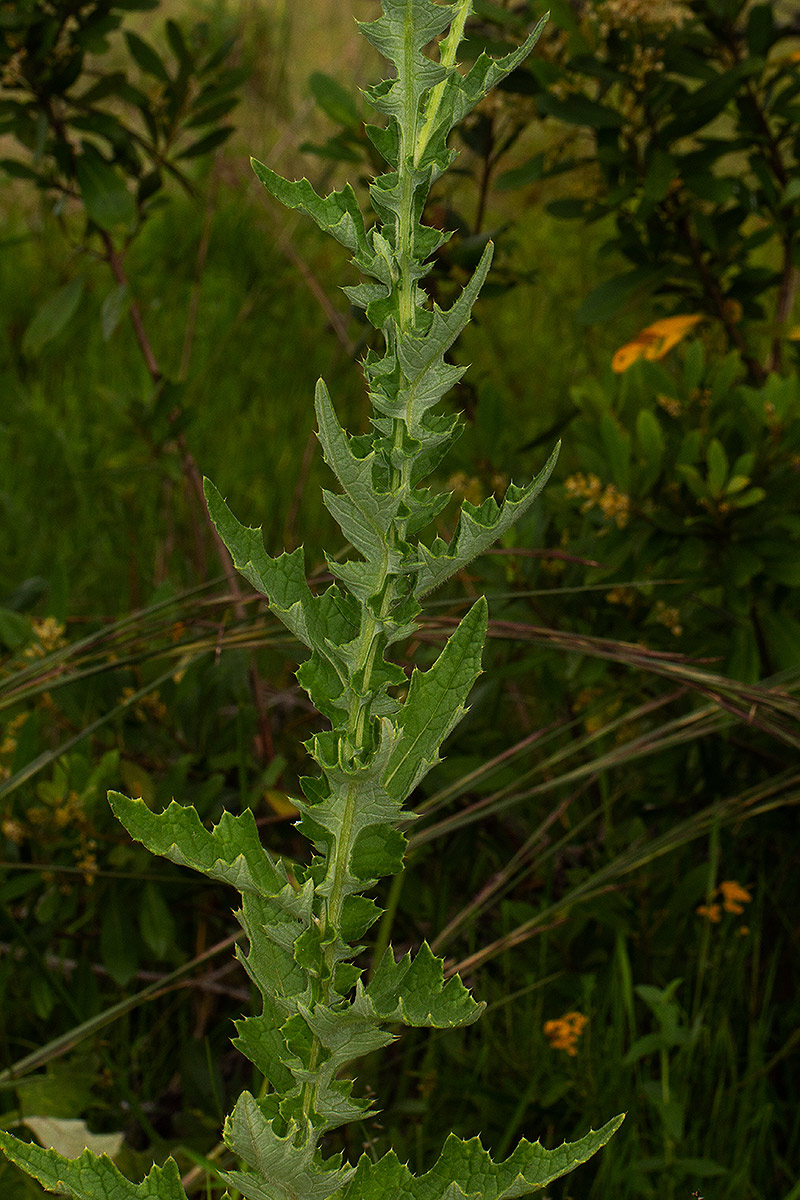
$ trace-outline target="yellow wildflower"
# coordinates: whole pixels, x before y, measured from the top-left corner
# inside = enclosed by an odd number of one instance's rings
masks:
[[[685,0],[606,0],[603,10],[605,16],[613,25],[632,24],[636,25],[665,26],[680,28],[691,14]]]
[[[79,850],[75,851],[76,865],[83,873],[84,882],[89,886],[93,885],[98,866],[96,852],[97,844],[94,839],[83,839]]]
[[[575,1010],[566,1014],[561,1018],[545,1022],[543,1030],[551,1045],[555,1049],[563,1050],[569,1055],[573,1057],[577,1056],[577,1043],[589,1018]]]
[[[584,499],[580,512],[585,513],[595,506],[599,507],[607,521],[614,520],[620,530],[627,524],[630,513],[630,497],[618,490],[615,485],[609,484],[604,488],[598,477],[592,473],[587,476],[579,472],[565,479],[565,492],[570,498]]]
[[[630,513],[630,499],[626,494],[622,493],[613,485],[607,485],[597,502],[606,520],[614,520],[620,529],[624,528],[628,521]]]
[[[624,605],[628,607],[633,607],[636,603],[638,597],[635,589],[623,586],[610,589],[605,595],[606,602],[615,605]]]
[[[668,629],[674,636],[678,637],[682,634],[683,628],[680,622],[680,615],[678,607],[667,605],[664,601],[658,600],[651,611],[652,618],[658,623],[662,625]]]
[[[617,373],[623,373],[636,361],[643,358],[649,361],[655,361],[665,357],[667,353],[685,337],[697,323],[703,320],[702,314],[675,316],[661,319],[645,328],[633,339],[618,350],[612,358],[612,369]]]
[[[65,626],[55,618],[51,616],[42,619],[34,618],[32,622],[33,632],[46,652],[61,648],[67,644],[65,637]]]
[[[6,818],[0,826],[0,829],[5,837],[13,843],[17,845],[21,844],[25,838],[25,831],[24,827],[20,822],[13,818]]]
[[[575,498],[587,498],[594,503],[602,490],[602,485],[600,479],[592,473],[587,476],[579,472],[565,479],[565,490],[568,496]]]

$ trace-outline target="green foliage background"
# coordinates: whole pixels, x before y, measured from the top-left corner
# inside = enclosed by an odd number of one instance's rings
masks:
[[[553,1196],[796,1197],[800,1136],[791,1062],[797,1043],[797,686],[800,655],[797,554],[800,438],[796,302],[775,326],[784,251],[796,259],[798,191],[751,166],[764,146],[739,100],[761,99],[791,175],[797,156],[791,65],[735,78],[720,47],[730,26],[767,62],[798,51],[798,31],[771,44],[791,5],[703,3],[690,27],[672,29],[665,53],[688,56],[689,90],[720,76],[707,127],[680,136],[744,141],[728,160],[718,145],[660,144],[635,103],[633,42],[608,5],[575,5],[556,3],[542,61],[468,128],[457,170],[432,213],[459,230],[434,276],[442,300],[452,297],[492,232],[500,266],[457,353],[471,365],[466,429],[449,484],[475,500],[537,470],[557,435],[565,440],[557,478],[534,517],[426,609],[431,643],[477,593],[492,598],[491,654],[467,719],[422,795],[406,876],[382,897],[388,913],[377,942],[413,947],[432,935],[490,1008],[481,1027],[445,1035],[411,1032],[365,1071],[385,1109],[346,1150],[392,1143],[416,1170],[438,1153],[444,1129],[482,1137],[497,1158],[531,1131],[574,1136],[625,1106],[630,1117],[603,1158]],[[191,193],[169,179],[128,252],[125,269],[166,384],[152,380],[104,261],[79,252],[85,236],[79,205],[59,210],[24,177],[4,184],[1,274],[3,404],[0,569],[3,956],[0,960],[0,1069],[53,1042],[0,1092],[3,1126],[25,1115],[85,1120],[95,1133],[126,1133],[118,1161],[128,1174],[171,1152],[205,1196],[227,1098],[257,1084],[228,1045],[230,1023],[251,997],[230,956],[228,897],[122,839],[105,807],[105,788],[139,789],[149,804],[194,803],[204,820],[252,807],[266,842],[288,855],[300,851],[287,805],[304,767],[296,746],[314,728],[293,685],[294,646],[246,596],[232,603],[209,533],[190,493],[178,433],[243,518],[261,519],[268,549],[303,544],[316,571],[336,530],[315,499],[326,472],[311,439],[313,382],[324,373],[351,429],[365,417],[355,359],[368,333],[337,290],[345,266],[319,235],[266,207],[246,163],[249,152],[323,190],[371,169],[355,82],[378,74],[336,5],[315,30],[306,11],[275,5],[134,13],[129,28],[169,56],[163,17],[205,21],[211,43],[235,36],[230,66],[246,68],[224,149],[185,165]],[[652,321],[679,311],[708,317],[669,354],[615,374],[612,354]],[[476,4],[475,45],[517,45],[543,5]],[[721,321],[675,237],[688,219],[723,300],[739,301]],[[573,1055],[552,1045],[544,1024],[577,1010],[589,1018]],[[752,896],[741,914],[723,909],[717,888],[735,880]],[[748,224],[730,213],[746,199],[705,176],[749,179]],[[4,1164],[0,1183],[14,1199],[40,1193]],[[663,126],[688,107],[685,94],[664,100]],[[659,193],[673,172],[689,178],[688,194]],[[110,54],[127,63],[124,38],[111,34]],[[3,157],[23,158],[4,125]],[[656,27],[638,41],[664,47]]]

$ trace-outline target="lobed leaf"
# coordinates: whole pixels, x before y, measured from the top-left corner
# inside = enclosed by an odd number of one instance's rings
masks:
[[[329,588],[321,597],[314,596],[306,580],[303,547],[275,558],[265,551],[260,530],[243,526],[234,516],[212,482],[206,479],[203,484],[210,517],[230,553],[235,567],[268,601],[273,612],[302,643],[326,656],[334,664],[339,660],[330,651],[331,644],[342,647],[358,634],[358,619],[354,607],[336,587]]]
[[[169,1157],[163,1167],[154,1166],[140,1184],[134,1184],[125,1178],[111,1160],[105,1155],[99,1157],[86,1149],[77,1159],[68,1159],[52,1150],[42,1148],[32,1143],[25,1143],[5,1132],[0,1131],[0,1146],[9,1160],[35,1179],[47,1190],[78,1200],[183,1200],[187,1200],[176,1163]]]
[[[455,68],[450,72],[434,107],[420,131],[415,149],[415,161],[419,163],[431,160],[437,162],[438,170],[443,171],[449,164],[451,156],[446,147],[446,140],[451,130],[463,120],[490,91],[511,74],[531,53],[544,30],[549,14],[545,14],[522,45],[499,59],[495,59],[483,52],[467,73],[463,75]]]
[[[624,1119],[620,1116],[575,1142],[563,1144],[552,1151],[523,1139],[511,1155],[503,1163],[495,1163],[476,1137],[465,1142],[450,1133],[440,1157],[432,1170],[417,1178],[390,1152],[376,1163],[364,1155],[360,1158],[354,1177],[335,1200],[383,1200],[390,1195],[395,1200],[510,1200],[539,1190],[586,1161],[606,1144]]]
[[[373,977],[365,990],[359,982],[354,1007],[369,1007],[378,1019],[389,1021],[401,1021],[408,1026],[421,1027],[449,1028],[471,1024],[479,1018],[485,1006],[474,1001],[458,976],[454,976],[445,983],[442,960],[434,955],[427,942],[423,942],[413,960],[410,951],[400,961],[395,961],[391,948],[387,948]]]
[[[399,499],[397,495],[378,492],[373,481],[374,450],[363,457],[357,457],[352,448],[352,442],[339,423],[325,382],[320,379],[317,385],[315,403],[318,425],[318,436],[323,449],[325,460],[335,474],[345,493],[372,533],[372,537],[382,544],[398,509]]]
[[[416,113],[426,92],[446,78],[445,69],[421,53],[424,48],[451,24],[453,13],[450,5],[439,5],[430,0],[383,0],[381,17],[371,23],[359,23],[359,28],[368,41],[395,67],[397,79],[381,83],[365,92],[367,99],[379,111],[398,121],[402,127],[406,125],[410,113]]]
[[[326,197],[319,197],[307,179],[287,181],[264,164],[253,158],[251,164],[256,176],[272,195],[287,208],[300,210],[313,219],[320,229],[330,234],[357,257],[368,262],[372,256],[367,242],[363,216],[352,187],[349,183],[340,191],[334,191]]]
[[[389,757],[383,783],[388,793],[401,804],[439,759],[438,754],[439,747],[465,713],[464,702],[481,670],[481,656],[487,628],[488,610],[485,598],[480,598],[461,621],[434,664],[424,673],[414,670],[406,700],[397,718],[399,737]]]
[[[420,563],[415,594],[419,598],[439,586],[497,541],[507,529],[527,513],[547,482],[555,466],[560,449],[559,442],[541,472],[523,489],[510,485],[503,503],[499,506],[493,498],[489,498],[479,507],[464,501],[455,535],[449,545],[437,539],[430,548],[419,542],[418,549]]]
[[[288,1132],[283,1136],[276,1134],[272,1122],[266,1119],[252,1095],[244,1091],[237,1102],[232,1114],[226,1119],[223,1137],[227,1145],[251,1167],[254,1174],[239,1171],[224,1173],[225,1180],[249,1200],[318,1200],[324,1200],[335,1193],[353,1177],[353,1168],[325,1168],[321,1157],[308,1142],[297,1146],[295,1141],[298,1130],[294,1122],[290,1122]]]
[[[250,892],[260,896],[276,895],[287,883],[285,871],[274,863],[261,844],[252,810],[246,809],[238,816],[224,811],[217,826],[210,832],[203,826],[195,809],[182,806],[173,801],[162,814],[154,814],[141,799],[132,799],[111,790],[108,799],[115,814],[134,839],[140,841],[153,853],[232,885],[241,892]]]
[[[449,310],[443,310],[435,303],[433,307],[433,318],[425,336],[421,337],[410,334],[398,337],[397,344],[398,361],[413,389],[426,370],[430,369],[452,345],[469,322],[472,309],[488,273],[492,261],[494,249],[493,243],[489,241],[471,278]]]

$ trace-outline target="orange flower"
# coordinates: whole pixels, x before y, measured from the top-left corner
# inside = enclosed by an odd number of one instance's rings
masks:
[[[655,322],[641,331],[633,340],[617,350],[612,360],[612,369],[617,373],[623,373],[636,361],[642,358],[652,362],[662,358],[691,331],[697,323],[704,319],[701,314],[668,317]]]
[[[752,898],[751,894],[737,882],[732,880],[721,882],[717,890],[722,898],[722,904],[725,911],[731,913],[740,914],[744,912],[743,904],[751,902]]]
[[[589,1018],[578,1012],[573,1011],[566,1014],[561,1018],[545,1022],[543,1029],[553,1048],[563,1050],[569,1055],[573,1057],[577,1056],[577,1043]]]
[[[696,910],[697,914],[706,917],[711,923],[719,923],[721,919],[721,910],[719,904],[713,904],[709,906],[705,905],[700,905]]]

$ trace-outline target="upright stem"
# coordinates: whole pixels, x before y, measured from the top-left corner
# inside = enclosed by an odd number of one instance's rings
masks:
[[[426,107],[423,126],[419,132],[421,116],[413,83],[413,24],[409,21],[406,33],[406,51],[404,56],[406,105],[401,119],[398,179],[401,202],[395,232],[394,256],[397,270],[397,325],[400,336],[412,333],[416,322],[414,231],[415,216],[416,168],[433,131],[444,90],[444,82],[433,89]],[[369,742],[367,723],[369,707],[364,698],[369,695],[372,672],[383,648],[383,627],[396,598],[396,590],[389,575],[389,555],[386,551],[376,585],[376,592],[383,597],[377,616],[366,605],[362,606],[358,661],[359,693],[352,696],[346,727],[339,742],[356,758],[367,749]],[[345,895],[345,881],[355,836],[355,789],[351,786],[345,798],[343,817],[325,881],[326,896],[319,919],[323,932],[340,928]],[[453,69],[467,18],[472,8],[472,0],[461,0],[459,11],[441,48],[441,63],[448,69]],[[303,1113],[310,1121],[306,1134],[313,1145],[318,1136],[309,1117],[319,1084],[309,1081],[303,1088]],[[320,1000],[329,1002],[332,986],[331,975],[335,950],[331,945],[324,953],[323,969],[326,977],[320,990]],[[405,519],[397,518],[388,534],[389,545],[395,544],[405,533]],[[400,449],[405,431],[405,422],[395,418],[393,431],[395,448]],[[392,486],[395,490],[408,482],[400,469],[392,468]],[[320,1052],[317,1037],[312,1044],[311,1061],[315,1066]]]
[[[440,64],[449,71],[455,67],[458,49],[464,36],[465,24],[472,11],[472,0],[461,0],[459,10],[441,47]],[[414,165],[418,166],[433,132],[446,85],[445,79],[432,89],[426,108],[424,123],[415,141],[414,156]]]

